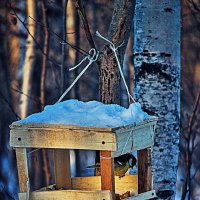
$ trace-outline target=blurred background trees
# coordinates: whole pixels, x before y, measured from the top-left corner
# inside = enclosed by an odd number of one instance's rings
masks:
[[[14,121],[31,114],[42,110],[45,105],[55,103],[63,92],[80,72],[85,65],[84,64],[75,70],[69,72],[68,70],[83,59],[87,55],[91,47],[85,34],[84,28],[72,0],[14,0],[10,1],[6,0],[0,0],[0,78],[1,82],[0,91],[0,182],[0,192],[8,198],[17,198],[18,187],[16,169],[16,164],[14,152],[9,146],[9,125]],[[199,40],[200,6],[198,1],[194,0],[182,0],[182,37],[181,41],[182,45],[181,68],[181,134],[179,163],[177,187],[177,199],[186,199],[189,188],[191,199],[199,199],[200,195],[199,184],[200,169],[199,156],[199,139],[200,129],[199,124],[200,114],[198,96],[200,88],[200,61],[199,52],[200,44]],[[83,10],[87,18],[91,34],[95,40],[96,47],[100,50],[104,47],[105,42],[94,35],[97,29],[103,36],[107,35],[112,16],[114,1],[98,0],[81,0]],[[42,186],[48,185],[54,182],[52,175],[53,171],[50,166],[52,159],[52,150],[46,151],[39,150],[29,155],[29,165],[32,169],[33,174],[30,174],[31,180],[31,188],[36,189]],[[95,100],[99,100],[99,81],[98,66],[94,63],[86,72],[64,99],[75,98],[84,101]],[[134,33],[132,28],[125,55],[123,69],[128,85],[130,91],[133,92],[133,78],[134,74],[133,59],[133,42]],[[121,103],[124,107],[128,105],[127,95],[123,85],[121,87]],[[87,173],[79,164],[72,174],[77,175],[81,175]],[[90,152],[81,159],[86,159],[91,156],[92,152]],[[76,155],[75,160],[80,160],[80,151]],[[194,148],[189,149],[190,145]]]

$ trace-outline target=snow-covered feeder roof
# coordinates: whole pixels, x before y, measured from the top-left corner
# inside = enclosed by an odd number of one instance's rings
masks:
[[[118,105],[112,104],[106,105],[96,101],[84,102],[76,100],[69,100],[60,103],[45,107],[41,113],[37,113],[19,121],[15,122],[10,126],[11,130],[10,144],[14,147],[50,148],[86,149],[115,151],[115,156],[135,150],[143,149],[152,146],[155,127],[157,121],[157,117],[150,116],[142,110],[139,103],[134,103],[127,109]]]
[[[84,102],[72,99],[74,100],[69,100],[59,103],[53,105],[49,105],[45,107],[43,111],[39,113],[33,114],[26,118],[19,121],[19,123],[33,123],[44,124],[42,123],[49,124],[59,124],[72,125],[92,127],[96,127],[105,128],[107,127],[112,128],[121,126],[125,126],[130,124],[137,123],[144,121],[144,120],[152,118],[152,116],[149,116],[146,112],[142,111],[140,103],[135,103],[131,104],[129,108],[127,109],[123,107],[116,104],[104,104],[100,102],[94,101]]]

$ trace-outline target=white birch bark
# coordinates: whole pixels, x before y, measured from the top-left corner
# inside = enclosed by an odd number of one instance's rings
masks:
[[[152,159],[153,179],[154,188],[157,190],[169,189],[175,191],[176,178],[179,148],[178,149],[179,137],[180,103],[180,0],[159,0],[137,0],[135,19],[134,58],[135,74],[135,92],[136,100],[142,104],[143,109],[152,115],[158,116],[159,118],[158,124],[156,130]],[[174,194],[172,198],[174,200]]]
[[[26,43],[26,51],[24,64],[23,68],[23,72],[22,89],[21,88],[22,94],[20,98],[20,117],[23,118],[27,116],[28,112],[28,96],[30,96],[31,80],[32,68],[34,57],[34,41],[32,37],[33,36],[34,38],[35,32],[35,25],[33,20],[30,20],[29,16],[30,16],[34,19],[35,19],[34,4],[35,4],[34,0],[26,0],[27,18],[27,27],[30,33],[28,36]]]

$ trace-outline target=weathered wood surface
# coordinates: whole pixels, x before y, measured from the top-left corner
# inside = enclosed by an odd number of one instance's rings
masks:
[[[72,190],[58,190],[56,191],[48,191],[36,192],[32,192],[31,191],[29,200],[112,200],[110,192],[105,190],[106,191],[90,191]],[[26,200],[26,193],[19,193],[19,200]]]
[[[132,196],[128,198],[124,199],[125,200],[146,200],[158,197],[156,195],[155,190],[151,190],[153,191],[150,191],[140,194],[136,196]]]
[[[103,150],[116,151],[114,154],[115,157],[121,155],[123,149],[124,149],[123,153],[130,152],[134,150],[144,149],[153,145],[154,128],[157,122],[157,118],[152,118],[136,124],[132,124],[125,126],[113,128],[102,128],[88,127],[72,126],[64,125],[42,124],[24,124],[15,122],[10,126],[11,130],[10,145],[14,147],[21,147],[44,148],[57,148],[80,149]],[[127,143],[126,148],[125,146],[127,139],[129,139]],[[132,132],[130,136],[131,130]]]
[[[90,127],[74,125],[58,124],[53,124],[37,123],[23,123],[16,121],[17,122],[13,122],[10,126],[11,129],[16,129],[33,128],[39,128],[56,129],[64,129],[81,130],[96,131],[99,132],[112,132],[113,128],[104,128]]]
[[[129,191],[131,195],[137,195],[138,193],[138,175],[127,175],[125,176],[120,178],[117,176],[115,176],[115,193],[121,195]],[[72,184],[72,189],[75,190],[84,190],[88,191],[97,190],[101,190],[101,177],[99,176],[92,176],[88,177],[75,177],[71,178]],[[37,191],[45,191],[54,190],[56,189],[56,185],[55,184],[47,187],[44,187]]]
[[[101,189],[104,190],[110,190],[112,197],[113,200],[115,200],[115,182],[114,177],[115,179],[114,172],[114,158],[112,157],[112,153],[109,151],[100,151],[100,156],[101,174]]]
[[[51,128],[22,126],[20,129],[16,128],[11,129],[10,145],[14,147],[21,147],[44,148],[56,148],[77,149],[81,149],[108,150],[115,151],[116,147],[115,134],[111,132],[105,132],[99,131],[99,132],[91,130],[83,129],[79,129],[75,130],[75,129],[60,128],[52,126]]]
[[[114,131],[116,131],[117,151],[114,152],[114,157],[120,156],[123,152],[123,154],[134,151],[135,150],[146,149],[144,148],[152,147],[154,142],[154,131],[157,120],[157,118],[151,118],[153,119],[146,120],[140,123],[131,125],[124,127],[119,128]]]
[[[54,149],[54,169],[55,179],[56,189],[72,189],[71,175],[70,172],[70,157],[69,150],[67,149]]]
[[[136,195],[138,190],[138,176],[136,175],[127,175],[121,178],[120,178],[117,176],[115,176],[115,193],[118,194],[123,194],[129,190],[132,195]],[[78,177],[72,178],[72,189],[79,190],[101,190],[101,177],[99,176],[93,176],[89,177]]]
[[[24,148],[17,148],[15,149],[16,153],[17,164],[18,174],[19,184],[20,192],[26,192],[27,188],[28,169],[28,165],[26,149]]]
[[[151,149],[142,149],[137,152],[138,164],[138,192],[139,194],[142,193],[152,190],[152,176],[150,163],[151,159]]]

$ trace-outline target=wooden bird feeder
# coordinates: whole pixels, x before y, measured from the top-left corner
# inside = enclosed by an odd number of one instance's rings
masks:
[[[154,190],[152,190],[152,179],[150,162],[151,148],[153,145],[154,132],[157,118],[151,118],[142,122],[121,127],[113,128],[98,128],[62,125],[44,124],[31,124],[15,122],[10,126],[10,145],[15,148],[16,152],[17,164],[20,190],[19,197],[20,200],[26,200],[27,191],[28,163],[26,148],[52,148],[54,152],[55,190],[51,190],[43,189],[31,192],[29,198],[31,200],[77,200],[81,199],[90,200],[114,200],[118,197],[114,194],[125,194],[128,190],[132,196],[125,199],[130,200],[143,200],[153,198],[156,196]],[[79,177],[71,178],[70,173],[70,164],[69,149],[77,149],[100,150],[100,154],[101,176],[85,177]],[[134,150],[138,150],[138,175],[127,175],[121,178],[114,176],[114,157],[133,151]]]

